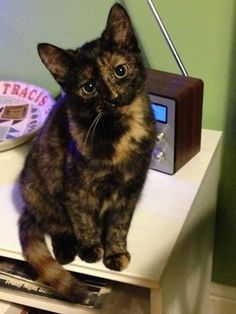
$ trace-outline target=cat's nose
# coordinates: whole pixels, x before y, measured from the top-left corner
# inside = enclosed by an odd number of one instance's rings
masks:
[[[118,103],[114,100],[108,100],[110,101],[105,101],[106,104],[111,107],[115,108],[117,104]]]
[[[109,100],[109,103],[113,106],[115,107],[116,106],[120,103],[120,98],[118,97],[114,98],[113,98]]]

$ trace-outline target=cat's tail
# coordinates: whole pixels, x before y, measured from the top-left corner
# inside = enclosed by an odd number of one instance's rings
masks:
[[[45,283],[55,289],[55,291],[68,300],[73,302],[77,302],[85,305],[89,303],[89,292],[84,284],[77,279],[68,271],[61,266],[53,257],[49,250],[45,241],[44,234],[39,228],[31,214],[26,211],[21,216],[19,220],[19,234],[23,255],[28,262],[33,268],[37,272],[39,281]]]

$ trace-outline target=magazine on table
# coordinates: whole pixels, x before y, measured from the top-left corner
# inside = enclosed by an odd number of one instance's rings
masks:
[[[37,281],[36,282],[37,275],[35,272],[27,262],[8,258],[0,256],[0,291],[3,289],[11,292],[16,291],[20,294],[27,294],[33,297],[34,296],[38,297],[39,300],[43,298],[54,300],[58,300],[63,301],[69,304],[71,303],[67,301],[61,296],[51,287]],[[99,278],[76,273],[73,272],[72,274],[85,284],[88,290],[88,301],[86,304],[82,304],[82,306],[93,308],[97,308],[101,306],[102,301],[106,294],[110,293],[111,289],[109,285],[109,281]]]

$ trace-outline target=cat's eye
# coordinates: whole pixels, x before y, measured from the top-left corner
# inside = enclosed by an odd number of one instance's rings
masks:
[[[128,71],[128,68],[126,64],[121,64],[115,67],[115,76],[118,78],[122,78],[126,76]]]
[[[94,94],[96,92],[96,88],[93,82],[90,81],[86,83],[82,86],[82,90],[84,94]]]

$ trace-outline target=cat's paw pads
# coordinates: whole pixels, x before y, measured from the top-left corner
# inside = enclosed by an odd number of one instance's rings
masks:
[[[80,259],[89,263],[93,263],[98,261],[102,259],[104,252],[103,247],[100,245],[96,245],[94,246],[85,248],[81,248],[79,251],[79,257],[82,258]]]
[[[104,263],[106,267],[112,270],[121,271],[127,267],[129,265],[130,261],[130,255],[127,251],[126,253],[115,254],[110,256],[105,257],[104,259]]]
[[[77,251],[75,247],[71,248],[61,248],[55,247],[53,248],[54,254],[58,262],[63,265],[63,264],[67,264],[73,261],[76,255],[77,255]]]

